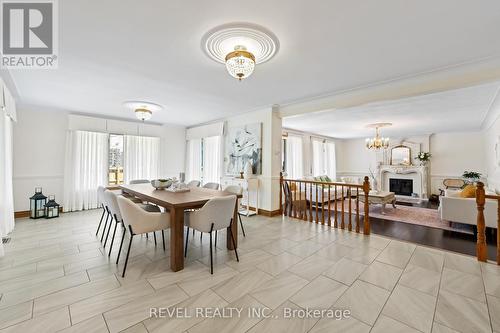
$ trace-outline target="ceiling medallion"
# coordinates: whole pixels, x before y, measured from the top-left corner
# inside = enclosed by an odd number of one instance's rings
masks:
[[[273,33],[262,27],[254,24],[246,23],[231,23],[216,27],[205,34],[202,39],[201,46],[203,50],[212,60],[225,64],[230,75],[239,80],[249,77],[253,73],[256,64],[263,63],[270,60],[278,51],[279,47],[279,42],[277,38]]]
[[[367,125],[368,128],[375,128],[375,137],[366,139],[366,148],[369,149],[379,150],[380,149],[387,149],[389,146],[389,138],[387,137],[380,137],[379,130],[379,128],[392,126],[392,123],[375,123],[373,124]]]
[[[145,121],[151,119],[153,111],[159,111],[163,109],[161,105],[154,103],[143,101],[128,101],[123,103],[124,106],[128,108],[133,110],[137,119],[138,119],[144,122]]]

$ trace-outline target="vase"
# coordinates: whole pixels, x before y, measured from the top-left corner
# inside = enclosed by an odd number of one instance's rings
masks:
[[[253,170],[252,165],[250,161],[247,161],[247,162],[244,169],[244,178],[246,179],[251,178],[253,174]]]

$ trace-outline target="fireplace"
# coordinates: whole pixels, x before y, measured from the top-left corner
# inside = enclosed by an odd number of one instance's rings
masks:
[[[409,179],[402,179],[390,178],[389,181],[389,192],[393,192],[397,195],[412,196],[413,190],[413,180]]]

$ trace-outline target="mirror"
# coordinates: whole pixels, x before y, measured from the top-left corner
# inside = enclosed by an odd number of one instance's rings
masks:
[[[393,147],[391,150],[391,165],[411,165],[411,159],[410,148],[405,146],[400,145],[400,146]]]

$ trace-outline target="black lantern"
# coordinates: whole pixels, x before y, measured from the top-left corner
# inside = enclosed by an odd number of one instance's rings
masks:
[[[35,193],[30,199],[30,218],[35,219],[40,218],[45,216],[45,205],[47,202],[47,197],[42,194],[42,189],[41,187],[39,188],[35,188]]]
[[[55,202],[55,196],[51,195],[49,195],[48,201],[45,205],[45,218],[48,219],[59,217],[60,204],[59,206],[59,204]]]

